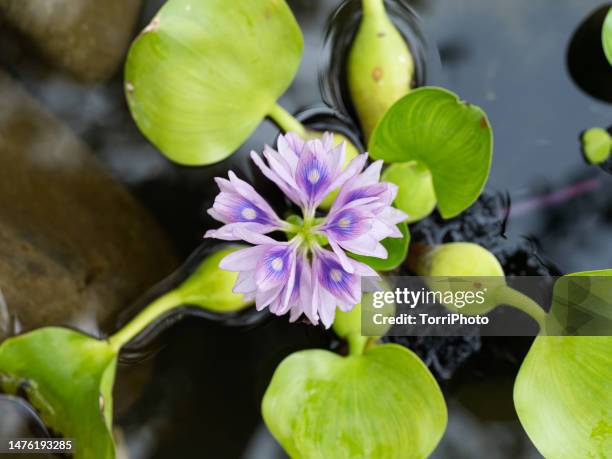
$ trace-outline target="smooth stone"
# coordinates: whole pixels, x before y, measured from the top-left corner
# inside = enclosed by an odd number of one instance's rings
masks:
[[[170,244],[155,221],[127,190],[104,170],[88,147],[5,74],[0,71],[0,289],[5,299],[10,318],[16,325],[12,328],[0,323],[0,329],[13,328],[13,332],[54,324],[64,324],[95,333],[113,328],[118,314],[146,290],[174,269],[177,263]]]
[[[52,65],[65,71],[80,80],[88,82],[105,81],[113,75],[122,61],[133,34],[142,0],[3,0],[0,4],[0,15],[15,29],[31,41],[37,49]]]

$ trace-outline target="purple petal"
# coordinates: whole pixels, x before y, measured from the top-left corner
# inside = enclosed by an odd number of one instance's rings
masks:
[[[318,324],[319,318],[317,310],[317,305],[314,300],[312,288],[313,282],[311,265],[304,253],[301,261],[300,270],[301,268],[300,282],[299,299],[298,306],[294,307],[296,312],[292,311],[292,318],[297,319],[300,314],[297,314],[298,309],[301,314],[302,311],[313,324]]]
[[[219,266],[222,269],[232,271],[244,271],[255,270],[260,258],[265,252],[267,248],[266,246],[256,246],[243,249],[233,252],[225,257],[220,261]]]
[[[288,161],[276,151],[267,146],[265,147],[263,154],[270,168],[275,173],[290,187],[294,189],[297,187],[294,179],[295,169],[298,165],[292,167]]]
[[[250,243],[254,245],[286,245],[286,243],[282,243],[275,240],[263,234],[256,232],[252,231],[248,225],[242,225],[238,224],[234,232],[240,239]]]
[[[305,142],[300,135],[294,132],[289,132],[284,136],[280,135],[277,144],[279,151],[283,156],[289,156],[289,152],[293,153],[296,159],[296,165],[297,163],[297,159],[300,155],[304,147]]]
[[[265,164],[265,162],[253,151],[250,156],[257,166],[267,178],[276,184],[287,197],[297,205],[302,205],[302,199],[298,191],[285,182],[278,174]]]
[[[278,219],[274,211],[264,198],[255,190],[253,186],[237,177],[233,171],[229,171],[228,175],[230,179],[230,181],[237,193],[239,193],[243,198],[252,202],[266,213],[272,215]]]
[[[295,254],[294,246],[286,245],[267,246],[257,265],[256,271],[256,280],[259,290],[264,291],[281,285],[281,289],[287,283],[290,273],[291,267],[294,262]]]
[[[258,290],[255,298],[256,304],[256,308],[259,312],[271,304],[281,293],[283,285],[279,284],[267,290]]]
[[[313,266],[313,271],[320,286],[333,295],[339,302],[357,304],[360,300],[360,283],[359,276],[348,272],[342,267],[336,255],[329,251],[320,249],[314,257]]]
[[[390,205],[380,199],[384,196],[388,189],[385,185],[380,183],[361,186],[356,176],[348,182],[341,190],[332,207],[332,211],[336,211],[341,208],[349,205],[357,201],[363,202],[367,199],[367,203],[377,202],[377,206]]]
[[[389,207],[379,214],[379,218],[386,223],[395,225],[404,221],[408,218],[408,214],[398,209],[391,207]]]
[[[328,240],[333,252],[337,255],[341,265],[347,272],[352,273],[354,272],[354,268],[350,262],[349,258],[345,253],[337,242],[334,239],[330,238]]]
[[[245,235],[253,234],[251,235],[268,233],[279,228],[273,225],[263,225],[256,223],[231,223],[222,226],[219,229],[209,230],[204,235],[205,238],[213,238],[230,241],[243,240],[249,242]]]
[[[328,151],[332,149],[333,149],[334,145],[333,135],[331,132],[327,131],[323,133],[321,140],[322,145],[324,150]],[[342,142],[341,148],[344,145],[343,149],[345,146],[346,142]]]
[[[352,262],[356,275],[363,277],[371,277],[376,279],[380,279],[380,277],[374,269],[367,265],[363,263],[351,259],[351,264]]]
[[[336,213],[329,215],[322,229],[326,235],[340,241],[345,240],[354,239],[360,236],[369,230],[371,227],[372,214],[365,212],[350,208],[352,209],[343,209]]]
[[[378,183],[380,180],[380,175],[382,170],[383,162],[382,160],[378,160],[373,162],[370,166],[365,169],[361,175],[361,181],[365,184],[369,184]]]
[[[257,289],[257,285],[255,281],[255,271],[243,271],[239,273],[236,282],[233,289],[233,293],[241,293],[247,295],[251,295],[255,293]]]
[[[332,178],[328,162],[321,154],[317,154],[315,150],[307,146],[300,157],[296,171],[296,181],[298,186],[304,197],[304,204],[310,207],[315,207],[322,199],[325,195],[331,182]]]
[[[359,174],[363,168],[367,160],[367,154],[361,154],[356,157],[352,159],[346,167],[336,178],[330,186],[330,190],[333,190],[344,185],[347,181]]]
[[[334,296],[324,289],[319,286],[316,291],[316,297],[319,304],[318,312],[322,323],[324,324],[325,328],[329,329],[333,323],[335,318],[335,312],[337,305],[337,300]]]
[[[330,133],[325,133],[330,135],[322,141],[315,141],[314,147],[317,148],[318,154],[326,159],[329,165],[330,170],[334,179],[332,184],[336,181],[338,176],[340,175],[345,164],[346,152],[346,142],[342,142],[339,146],[333,147],[333,137]]]
[[[278,154],[284,158],[293,171],[296,169],[298,160],[304,145],[304,140],[298,135],[294,133],[289,133],[284,136],[279,136],[277,143]]]
[[[281,221],[271,207],[255,190],[252,186],[240,179],[231,171],[229,173],[230,180],[217,178],[216,181],[221,191],[216,197],[213,206],[208,212],[212,217],[226,224],[237,223],[254,223],[271,227],[268,231],[281,225]]]
[[[300,280],[302,267],[300,262],[298,262],[298,257],[294,257],[292,261],[289,278],[287,283],[283,288],[280,294],[270,306],[270,311],[278,316],[286,314],[291,308],[299,307]]]
[[[380,244],[379,240],[367,234],[356,239],[347,241],[343,241],[339,243],[344,249],[352,253],[359,255],[375,257],[385,259],[388,257],[388,253],[382,244]]]

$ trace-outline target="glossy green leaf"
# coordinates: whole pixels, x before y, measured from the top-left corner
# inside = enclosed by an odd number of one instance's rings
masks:
[[[374,131],[369,143],[369,152],[372,157],[390,162],[403,162],[416,161],[427,167],[432,174],[433,186],[441,215],[446,219],[457,215],[472,204],[479,196],[486,182],[491,165],[493,144],[493,133],[486,115],[480,108],[459,100],[457,96],[451,92],[440,88],[424,87],[412,91],[394,104],[387,112]]]
[[[514,402],[520,420],[528,435],[542,455],[548,459],[607,458],[612,456],[612,336],[561,336],[541,336],[536,338],[519,372],[514,389]]]
[[[612,9],[611,7],[604,21],[602,32],[602,43],[605,54],[611,66],[612,64]]]
[[[610,156],[612,149],[612,138],[606,129],[599,128],[592,128],[585,131],[582,136],[582,150],[585,157],[589,163],[596,165],[605,162]]]
[[[46,425],[63,437],[75,439],[76,459],[114,459],[114,445],[112,435],[112,387],[114,382],[117,352],[107,342],[94,339],[77,332],[62,328],[48,327],[6,340],[0,346],[0,385],[3,391],[16,394],[23,387],[30,402],[39,412]]]
[[[409,215],[408,223],[416,222],[429,215],[434,209],[436,205],[436,198],[431,173],[427,168],[416,162],[408,162],[391,164],[382,174],[382,180],[388,182],[394,183],[399,187],[397,196],[394,202],[395,206]]]
[[[238,246],[224,249],[214,253],[203,260],[196,270],[176,290],[182,304],[195,305],[207,310],[219,312],[233,312],[241,310],[251,305],[252,301],[244,302],[242,294],[237,294],[232,291],[239,273],[224,270],[219,268],[220,261],[226,256],[238,249],[243,247]]]
[[[292,354],[279,365],[265,394],[262,404],[263,417],[270,431],[293,459],[361,459],[365,458],[388,459],[424,459],[434,450],[445,430],[447,415],[444,399],[436,381],[421,360],[406,348],[392,344],[374,346],[362,355],[345,357],[323,350],[308,350]]]
[[[289,86],[299,66],[303,45],[302,35],[293,15],[284,0],[169,0],[161,9],[150,25],[136,39],[128,54],[125,72],[126,95],[132,115],[141,130],[167,157],[181,164],[194,165],[210,164],[224,159],[242,144],[272,108],[278,98]]]
[[[347,74],[349,91],[363,130],[365,137],[369,138],[376,125],[390,106],[409,91],[413,83],[414,71],[414,59],[404,38],[389,18],[385,10],[384,0],[363,0],[363,16],[349,53],[347,64]]]
[[[388,271],[396,268],[400,266],[407,256],[410,240],[410,233],[406,223],[401,223],[397,225],[404,237],[398,238],[387,238],[382,241],[382,245],[386,248],[389,256],[385,259],[352,254],[348,254],[353,258],[366,264],[376,270],[381,271]]]

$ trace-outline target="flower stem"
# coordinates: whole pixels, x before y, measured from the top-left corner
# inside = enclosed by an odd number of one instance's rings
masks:
[[[354,356],[358,356],[363,354],[369,341],[368,337],[363,336],[359,333],[354,332],[349,334],[346,338],[348,344],[349,350],[349,355]]]
[[[129,322],[107,340],[114,349],[118,350],[130,341],[148,326],[162,315],[170,310],[182,305],[182,297],[177,290],[173,290],[158,298],[139,313]]]
[[[538,323],[541,332],[545,330],[546,313],[542,307],[528,296],[508,286],[503,286],[496,290],[497,300],[498,304],[504,304],[515,308],[525,313],[534,319]]]
[[[282,130],[286,133],[289,132],[294,132],[304,138],[307,136],[307,130],[303,124],[277,103],[275,103],[267,114],[275,123]]]

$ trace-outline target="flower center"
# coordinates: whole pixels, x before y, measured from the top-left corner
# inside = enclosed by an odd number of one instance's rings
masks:
[[[330,277],[334,282],[338,282],[342,280],[342,274],[340,270],[336,269],[332,269],[330,272]]]
[[[342,217],[338,222],[338,225],[339,227],[344,229],[349,227],[350,225],[350,219],[346,217]]]
[[[244,208],[241,212],[242,217],[247,220],[253,220],[257,217],[257,213],[256,212],[253,208],[247,207],[248,208]]]
[[[310,183],[313,184],[317,183],[318,182],[320,178],[320,174],[318,170],[316,169],[311,169],[308,174],[307,178]]]
[[[277,272],[282,270],[283,266],[283,261],[280,257],[276,257],[278,258],[273,259],[271,263],[272,269]]]

